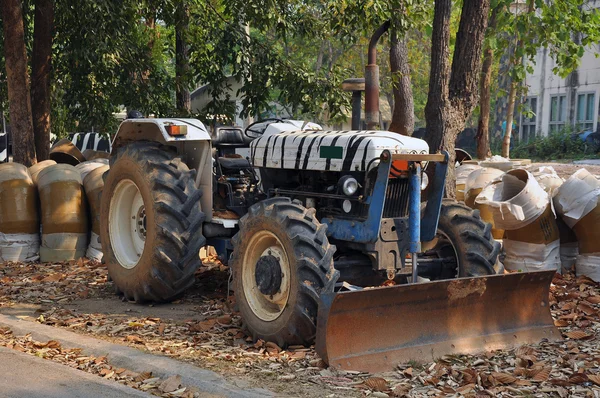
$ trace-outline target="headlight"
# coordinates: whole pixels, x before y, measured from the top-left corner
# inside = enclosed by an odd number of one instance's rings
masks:
[[[350,212],[352,209],[352,204],[350,200],[344,200],[342,204],[343,211],[346,213],[350,213]]]
[[[342,184],[342,190],[345,195],[350,196],[354,195],[357,191],[359,186],[357,181],[354,177],[345,176],[345,178],[343,177],[341,182]]]
[[[427,187],[429,183],[428,176],[425,172],[423,172],[421,178],[421,190],[425,190]]]

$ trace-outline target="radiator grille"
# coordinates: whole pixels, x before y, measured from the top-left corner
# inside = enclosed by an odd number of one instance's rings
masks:
[[[408,215],[409,193],[409,180],[406,178],[392,178],[388,180],[387,192],[384,207],[383,218],[392,218],[405,217]]]
[[[409,190],[409,180],[406,178],[390,178],[388,182],[386,197],[384,205],[383,218],[400,218],[408,216]],[[362,204],[356,204],[353,209],[350,215],[355,217],[364,218],[368,217],[368,205]]]

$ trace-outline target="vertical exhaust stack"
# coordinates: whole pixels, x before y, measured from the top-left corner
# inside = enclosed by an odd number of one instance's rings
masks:
[[[374,33],[370,40],[368,51],[368,64],[365,68],[365,116],[367,127],[367,129],[374,129],[379,123],[379,67],[377,64],[377,53],[376,46],[381,36],[388,31],[390,25],[390,21],[385,21]]]
[[[352,130],[360,130],[361,126],[361,110],[362,92],[365,91],[365,78],[350,78],[342,81],[342,89],[348,92],[352,92],[352,122],[351,126]]]

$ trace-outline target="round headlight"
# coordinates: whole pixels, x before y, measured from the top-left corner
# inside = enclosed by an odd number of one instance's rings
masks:
[[[342,204],[342,207],[345,213],[350,213],[350,212],[352,209],[352,204],[350,200],[344,200]]]
[[[354,195],[357,192],[358,188],[358,183],[356,179],[352,177],[349,177],[344,180],[342,184],[342,190],[345,195],[350,196]]]
[[[421,182],[421,190],[425,190],[427,187],[429,183],[428,175],[424,172],[422,173]]]

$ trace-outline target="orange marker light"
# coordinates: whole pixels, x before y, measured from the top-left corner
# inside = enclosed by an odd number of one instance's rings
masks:
[[[404,160],[394,160],[392,163],[389,177],[392,178],[399,177],[404,175],[407,174],[408,170],[408,161]]]
[[[170,136],[183,136],[187,135],[187,126],[183,125],[166,125],[165,128],[167,132]]]

